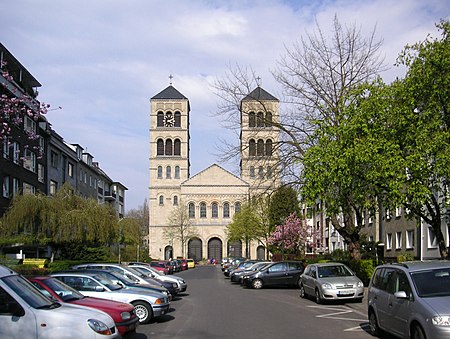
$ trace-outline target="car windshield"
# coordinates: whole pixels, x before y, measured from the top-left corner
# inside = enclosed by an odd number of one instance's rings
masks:
[[[352,276],[354,275],[350,270],[345,267],[347,266],[339,265],[332,266],[328,266],[318,267],[318,274],[319,278],[340,277],[348,276]]]
[[[151,276],[151,272],[145,268],[139,267],[133,267],[134,269],[135,270],[139,272],[139,273],[145,275],[143,276],[147,277]]]
[[[118,290],[122,288],[122,286],[116,284],[111,280],[107,277],[102,274],[97,274],[93,277],[97,280],[111,290]]]
[[[416,287],[417,292],[420,297],[431,297],[450,296],[450,268],[441,268],[437,269],[429,270],[417,272],[412,272],[411,276]]]
[[[121,274],[117,272],[104,271],[104,272],[99,273],[99,275],[103,276],[114,283],[115,284],[122,283],[120,284],[127,285],[131,285],[135,283],[134,281]]]
[[[65,302],[82,299],[84,298],[84,295],[83,295],[71,287],[65,284],[59,280],[55,278],[50,278],[45,280],[42,282],[62,298],[61,299]]]
[[[3,278],[4,283],[10,288],[18,295],[28,304],[32,307],[38,309],[47,309],[56,308],[60,306],[60,304],[55,302],[43,294],[34,286],[30,282],[24,278],[18,275],[14,275]]]

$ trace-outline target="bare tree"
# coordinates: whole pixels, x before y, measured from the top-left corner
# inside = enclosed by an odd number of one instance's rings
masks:
[[[180,202],[178,206],[173,209],[169,217],[168,222],[169,226],[164,227],[163,235],[169,242],[173,244],[175,240],[180,242],[181,248],[181,252],[183,259],[185,256],[185,246],[188,241],[192,238],[198,236],[198,234],[194,226],[192,226],[186,206]]]

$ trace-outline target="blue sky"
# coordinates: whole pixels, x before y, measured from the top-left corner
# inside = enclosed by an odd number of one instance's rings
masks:
[[[220,137],[236,143],[234,133],[223,128],[219,117],[213,116],[219,101],[210,85],[224,76],[230,64],[251,66],[262,79],[262,86],[276,97],[281,89],[270,75],[281,55],[307,32],[312,32],[317,22],[326,34],[335,14],[343,25],[359,25],[363,33],[369,34],[376,25],[376,36],[384,41],[382,51],[387,65],[392,66],[398,54],[406,44],[423,40],[429,32],[436,36],[435,24],[442,18],[450,19],[450,2],[446,0],[299,1],[267,0],[205,1],[167,0],[76,0],[4,0],[0,9],[0,40],[31,73],[40,81],[39,100],[63,109],[50,111],[47,116],[53,127],[67,142],[80,144],[91,154],[109,176],[128,187],[126,194],[126,210],[138,207],[148,197],[149,139],[149,99],[169,85],[169,75],[173,74],[173,85],[191,101],[191,176],[215,162],[236,174],[235,164],[218,163],[217,152]],[[402,74],[402,69],[392,68],[382,74],[387,82]]]

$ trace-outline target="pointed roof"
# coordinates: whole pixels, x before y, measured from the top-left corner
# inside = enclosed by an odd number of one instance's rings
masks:
[[[250,185],[241,179],[237,176],[226,170],[220,166],[216,164],[212,164],[212,165],[193,176],[182,183],[182,186],[231,186],[241,186],[246,187]],[[218,178],[222,178],[219,181]]]
[[[187,98],[181,93],[171,85],[168,86],[168,87],[150,99],[182,99],[187,100]]]
[[[249,100],[268,101],[279,101],[278,99],[263,89],[259,86],[255,89],[244,98],[243,100]]]

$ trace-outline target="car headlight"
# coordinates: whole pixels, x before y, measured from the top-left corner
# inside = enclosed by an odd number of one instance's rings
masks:
[[[120,315],[122,320],[129,320],[131,317],[131,313],[129,312],[122,312]]]
[[[91,329],[97,333],[104,335],[111,335],[112,333],[110,329],[109,329],[107,325],[100,321],[95,319],[90,319],[89,318],[88,323]]]
[[[432,318],[432,324],[436,326],[446,326],[446,327],[450,326],[450,316],[436,316]]]
[[[327,289],[331,289],[333,288],[331,284],[329,283],[322,283],[322,288]]]
[[[364,286],[363,282],[359,281],[357,284],[358,289],[359,288],[364,287]]]

